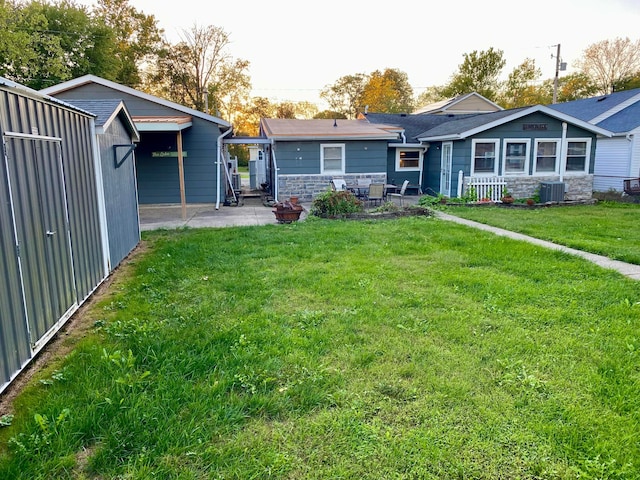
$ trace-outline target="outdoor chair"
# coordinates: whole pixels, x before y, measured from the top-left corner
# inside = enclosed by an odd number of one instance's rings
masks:
[[[409,180],[404,180],[399,193],[388,193],[387,197],[399,198],[400,204],[400,206],[403,206],[403,201],[407,187],[409,183]]]
[[[347,188],[345,180],[341,178],[335,178],[331,180],[331,185],[333,190],[336,191],[340,191],[347,190]]]
[[[368,195],[367,200],[369,205],[374,204],[382,203],[384,199],[384,191],[385,185],[381,183],[370,183]]]

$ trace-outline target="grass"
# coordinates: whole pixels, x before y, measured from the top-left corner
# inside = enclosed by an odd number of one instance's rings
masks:
[[[66,358],[52,365],[18,398],[12,426],[1,429],[0,478],[146,478],[255,478],[322,479],[327,478],[640,479],[640,334],[640,284],[575,257],[430,218],[404,218],[392,221],[354,222],[312,219],[300,224],[144,233],[148,250],[91,314],[95,326]]]
[[[594,205],[579,205],[568,207],[537,208],[533,209],[507,208],[492,206],[472,208],[461,206],[447,206],[444,211],[461,217],[498,227],[503,228],[593,253],[607,256],[614,259],[636,264],[640,264],[640,204],[604,202]]]

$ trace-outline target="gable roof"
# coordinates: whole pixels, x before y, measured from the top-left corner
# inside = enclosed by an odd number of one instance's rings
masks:
[[[601,96],[549,105],[549,108],[574,116],[588,122],[608,129],[617,133],[623,133],[628,132],[640,126],[640,116],[638,115],[637,105],[640,101],[640,89],[632,89]],[[614,120],[613,121],[613,117],[618,117]],[[626,114],[624,112],[628,110]]]
[[[443,141],[464,139],[479,133],[518,119],[534,113],[542,113],[584,129],[591,132],[608,137],[612,136],[611,132],[605,129],[541,105],[519,108],[491,113],[486,113],[450,121],[442,124],[424,132],[416,137],[421,141]]]
[[[433,103],[422,107],[413,112],[415,114],[445,114],[449,113],[456,114],[468,114],[486,112],[492,112],[504,109],[500,106],[476,92],[473,92]]]
[[[117,91],[168,107],[191,116],[197,117],[225,127],[230,127],[231,124],[219,118],[152,95],[148,94],[103,78],[93,75],[86,75],[43,89],[40,92],[44,94],[54,96],[64,91],[71,90],[90,83],[98,84]]]
[[[69,100],[68,102],[83,110],[90,112],[96,115],[95,122],[97,134],[102,134],[106,132],[113,121],[119,117],[136,142],[140,140],[139,133],[135,126],[134,121],[122,100],[112,99],[106,99],[104,100]]]
[[[373,125],[359,120],[333,119],[314,119],[310,120],[292,119],[280,119],[262,118],[260,122],[260,129],[263,135],[270,139],[283,141],[284,140],[394,140],[398,138],[398,128],[390,125]]]

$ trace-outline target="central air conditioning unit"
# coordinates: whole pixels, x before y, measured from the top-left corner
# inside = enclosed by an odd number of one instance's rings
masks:
[[[541,182],[540,187],[540,203],[556,202],[560,202],[564,201],[565,191],[565,182]]]

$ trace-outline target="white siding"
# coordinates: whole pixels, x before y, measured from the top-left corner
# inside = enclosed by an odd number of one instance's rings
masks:
[[[615,137],[617,138],[601,138],[597,139],[595,166],[594,167],[594,182],[593,187],[594,191],[607,191],[611,189],[618,191],[622,191],[623,185],[623,179],[629,178],[630,166],[631,142],[625,138]]]
[[[640,178],[640,128],[639,128],[631,132],[633,134],[632,138],[631,159],[630,171],[628,176],[631,178]]]

